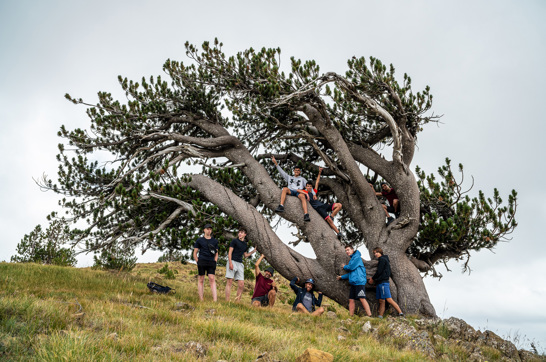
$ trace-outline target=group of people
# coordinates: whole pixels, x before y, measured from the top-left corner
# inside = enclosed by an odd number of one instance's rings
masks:
[[[379,302],[378,314],[381,319],[387,303],[391,304],[399,315],[403,316],[401,309],[391,297],[389,279],[391,273],[389,257],[384,254],[381,248],[374,248],[373,253],[378,260],[377,270],[373,277],[366,278],[366,272],[360,252],[348,244],[344,250],[350,258],[349,263],[341,267],[348,273],[337,276],[338,280],[348,280],[350,285],[349,304],[350,315],[354,314],[356,304],[359,300],[367,315],[372,316],[365,294],[365,283],[376,284],[376,296]],[[326,204],[320,201],[317,196],[321,175],[323,168],[319,167],[319,172],[314,186],[301,175],[301,168],[297,166],[293,168],[293,176],[288,175],[278,164],[274,156],[272,161],[288,185],[282,189],[280,203],[275,211],[279,213],[285,212],[284,205],[287,196],[299,197],[304,213],[304,221],[310,221],[307,203],[318,212],[335,232],[341,241],[342,235],[331,219],[343,208],[341,203]],[[212,225],[206,224],[204,228],[204,236],[197,239],[194,245],[193,257],[198,267],[198,294],[201,301],[204,297],[204,284],[205,274],[208,277],[213,299],[217,302],[217,291],[215,277],[216,264],[218,260],[218,240],[212,237]],[[230,301],[233,280],[237,281],[237,291],[235,301],[240,301],[244,288],[244,272],[243,257],[249,258],[256,250],[250,251],[246,240],[247,230],[242,226],[238,232],[238,236],[231,241],[229,248],[226,269],[226,282],[225,295],[226,301]],[[318,297],[315,296],[315,282],[312,278],[305,280],[303,288],[297,285],[300,281],[299,277],[294,277],[289,284],[296,296],[293,306],[294,311],[320,316],[324,311],[322,305],[322,292],[318,291]],[[259,266],[264,258],[263,253],[255,264],[255,275],[256,281],[251,304],[256,307],[274,305],[278,288],[273,278],[274,270],[270,266],[262,273]],[[382,191],[378,192],[370,185],[377,196],[385,196],[389,205],[382,204],[389,225],[394,219],[389,213],[399,216],[400,205],[396,191],[383,181],[381,185]]]
[[[275,211],[280,214],[285,211],[284,205],[287,196],[291,196],[298,197],[301,201],[304,214],[304,221],[310,221],[307,203],[311,205],[328,224],[334,231],[337,235],[338,239],[342,240],[342,235],[338,228],[334,225],[333,220],[334,216],[342,209],[342,203],[336,203],[326,204],[318,200],[317,195],[321,176],[323,168],[319,167],[318,175],[314,186],[301,175],[301,167],[295,166],[293,170],[293,176],[288,175],[278,164],[275,157],[271,157],[273,162],[281,175],[287,183],[287,186],[283,187],[279,204]],[[394,189],[389,186],[386,182],[381,182],[382,192],[376,192],[371,183],[370,185],[377,196],[382,196],[386,198],[389,205],[382,204],[387,220],[387,226],[395,219],[389,214],[391,213],[398,217],[399,215],[399,199]]]
[[[371,310],[366,299],[365,288],[365,283],[376,284],[376,296],[379,301],[378,316],[382,318],[387,301],[403,317],[403,313],[397,303],[391,298],[389,279],[391,272],[389,259],[383,252],[381,248],[375,248],[373,252],[378,261],[377,270],[373,277],[366,278],[366,272],[360,252],[348,244],[344,250],[350,258],[349,263],[341,266],[347,273],[337,277],[338,281],[348,279],[350,285],[349,302],[349,313],[353,316],[356,305],[356,301],[360,301],[367,315],[371,317]],[[212,225],[206,224],[204,228],[204,236],[197,239],[194,245],[193,257],[197,264],[198,272],[198,293],[200,300],[204,301],[204,279],[207,274],[212,294],[213,301],[217,302],[217,291],[215,277],[219,243],[212,235]],[[231,291],[233,280],[237,280],[237,292],[235,301],[240,301],[244,288],[244,272],[243,257],[249,258],[257,249],[248,252],[249,247],[246,239],[247,231],[243,226],[238,230],[238,237],[232,240],[229,247],[226,269],[226,282],[225,295],[226,301],[230,301]],[[260,265],[264,257],[263,253],[255,263],[255,286],[252,298],[252,306],[257,307],[274,306],[278,288],[273,278],[274,270],[271,266],[261,272]],[[317,316],[325,312],[322,306],[322,292],[318,291],[318,298],[315,294],[315,282],[312,278],[305,280],[303,288],[297,285],[300,281],[299,277],[295,277],[290,281],[290,286],[297,296],[292,307],[294,311]]]

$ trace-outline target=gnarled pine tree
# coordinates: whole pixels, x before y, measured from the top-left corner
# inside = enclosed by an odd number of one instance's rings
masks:
[[[408,75],[398,82],[393,66],[387,67],[377,59],[351,58],[345,75],[321,72],[316,62],[291,59],[291,69],[280,70],[280,49],[245,50],[229,57],[224,54],[221,42],[204,43],[201,49],[186,43],[188,64],[167,60],[163,68],[170,81],[157,77],[135,82],[120,77],[119,81],[129,100],[124,103],[114,100],[110,93],[99,93],[99,102],[95,105],[67,96],[74,104],[86,104],[91,125],[89,130],[68,130],[62,127],[59,135],[67,139],[76,157],[69,158],[65,143],[60,145],[58,184],[44,178],[42,186],[68,196],[61,201],[74,221],[86,219],[89,227],[72,230],[75,243],[85,243],[85,250],[100,250],[114,243],[158,250],[191,249],[204,224],[210,222],[225,248],[239,225],[245,225],[255,246],[284,277],[314,278],[324,294],[343,305],[347,304],[348,286],[335,278],[347,260],[342,244],[323,219],[310,207],[311,222],[303,222],[300,200],[288,196],[285,211],[280,217],[273,212],[279,202],[282,182],[269,157],[275,156],[289,173],[297,163],[308,180],[315,179],[319,166],[325,167],[321,183],[320,198],[340,201],[344,206],[338,221],[349,242],[368,248],[382,247],[391,260],[393,294],[405,312],[435,315],[420,274],[449,259],[468,257],[468,251],[492,247],[515,227],[515,191],[504,208],[496,190],[493,201],[481,195],[473,199],[465,196],[448,163],[440,169],[441,182],[417,169],[417,176],[409,169],[414,155],[417,135],[427,123],[437,121],[437,117],[429,115],[432,97],[428,88],[414,94]],[[387,227],[383,208],[368,182],[386,180],[397,192],[401,205],[399,218]],[[299,238],[310,244],[316,255],[316,260],[302,255],[283,242],[276,232],[278,217],[297,227]],[[99,164],[94,154],[98,151],[111,155],[109,163]]]

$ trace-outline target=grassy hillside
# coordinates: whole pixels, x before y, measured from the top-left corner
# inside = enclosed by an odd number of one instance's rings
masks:
[[[206,289],[205,304],[198,301],[194,266],[171,263],[170,267],[178,271],[175,280],[163,280],[157,272],[164,264],[140,264],[130,273],[115,273],[83,269],[27,264],[0,263],[1,284],[0,293],[0,359],[59,360],[195,360],[195,356],[184,348],[187,342],[194,341],[204,344],[208,349],[205,360],[251,361],[266,351],[272,359],[292,361],[309,346],[332,353],[337,361],[364,360],[411,360],[422,359],[419,355],[380,344],[373,338],[360,332],[360,323],[342,323],[348,316],[339,308],[337,318],[314,318],[292,313],[287,299],[293,295],[286,282],[280,288],[280,302],[272,309],[254,309],[249,306],[251,284],[248,280],[243,301],[239,304],[223,302],[224,281],[222,269],[218,270],[219,303],[212,303],[210,289]],[[176,288],[176,295],[157,295],[147,292],[146,283],[150,280]],[[176,307],[179,302],[186,302],[190,307]],[[337,341],[341,333],[347,338]],[[340,333],[341,325],[348,330]]]
[[[193,341],[203,344],[208,350],[203,360],[253,361],[266,351],[272,360],[293,361],[309,347],[318,349],[331,353],[336,361],[391,360],[414,361],[427,359],[423,354],[399,350],[396,338],[389,338],[386,321],[364,317],[349,318],[345,310],[328,300],[329,308],[338,314],[334,317],[311,317],[292,313],[289,301],[293,294],[285,280],[280,287],[279,302],[274,308],[250,308],[250,296],[253,283],[247,280],[243,301],[238,304],[225,302],[223,297],[225,282],[223,268],[218,268],[219,303],[213,303],[206,279],[205,303],[198,302],[195,272],[196,266],[170,263],[169,267],[177,270],[176,280],[164,280],[158,272],[165,264],[140,264],[130,273],[116,273],[84,269],[26,264],[0,263],[0,360],[142,360],[157,361],[174,359],[192,361],[197,358],[192,351],[186,350],[186,343]],[[176,288],[176,295],[158,295],[149,293],[145,284],[150,280]],[[363,333],[361,327],[368,320],[383,336],[381,343],[369,333]],[[442,360],[461,360],[462,351],[444,348]]]

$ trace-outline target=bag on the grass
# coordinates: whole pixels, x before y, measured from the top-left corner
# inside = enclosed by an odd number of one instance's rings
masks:
[[[167,286],[163,286],[153,282],[149,282],[147,285],[147,286],[152,293],[164,294],[173,293],[174,295],[175,291],[175,290]]]

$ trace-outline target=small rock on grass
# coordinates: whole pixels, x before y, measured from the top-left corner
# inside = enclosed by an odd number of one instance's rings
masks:
[[[279,362],[278,360],[274,360],[269,354],[268,352],[263,352],[265,353],[260,354],[255,361],[256,362]]]
[[[196,308],[190,304],[183,302],[178,302],[177,304],[176,302],[175,309],[178,310],[193,310]]]
[[[372,326],[370,322],[371,321],[367,321],[367,322],[363,324],[362,329],[362,330],[364,333],[368,333],[372,330]]]
[[[319,350],[311,348],[309,348],[305,350],[303,354],[296,359],[296,362],[332,362],[334,359],[333,355],[329,353]]]
[[[185,350],[190,352],[194,354],[197,358],[204,358],[206,355],[208,350],[207,346],[198,342],[192,341],[185,343]]]

